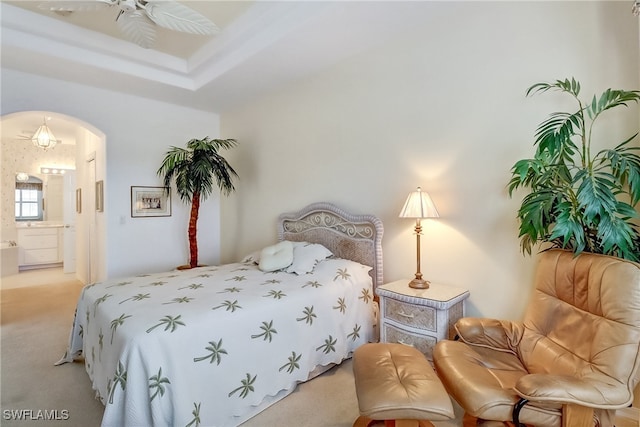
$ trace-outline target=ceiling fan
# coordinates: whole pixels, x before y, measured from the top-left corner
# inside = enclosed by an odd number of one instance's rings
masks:
[[[39,8],[60,13],[67,13],[81,11],[95,11],[115,7],[119,9],[116,21],[119,28],[127,38],[145,49],[153,46],[156,34],[155,25],[171,30],[186,33],[204,35],[211,35],[219,32],[219,28],[210,20],[198,12],[176,1],[170,0],[70,0],[66,1],[50,1],[40,4]]]

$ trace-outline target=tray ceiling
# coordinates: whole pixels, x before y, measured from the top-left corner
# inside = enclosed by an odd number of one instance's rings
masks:
[[[189,35],[159,28],[156,42],[152,49],[145,49],[125,39],[114,23],[116,8],[100,11],[77,11],[65,16],[39,8],[39,1],[1,1],[0,5],[2,62],[3,67],[145,97],[220,113],[288,83],[314,73],[335,63],[386,41],[400,33],[428,23],[431,19],[440,19],[452,9],[441,2],[389,1],[375,2],[275,1],[182,1],[185,5],[205,15],[220,27],[220,33],[214,36]]]

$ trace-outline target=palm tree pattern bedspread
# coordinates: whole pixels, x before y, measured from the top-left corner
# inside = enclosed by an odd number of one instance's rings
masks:
[[[318,367],[339,363],[350,356],[351,352],[372,338],[373,318],[373,293],[369,267],[344,259],[327,259],[317,264],[312,273],[300,276],[284,272],[263,273],[255,264],[248,262],[145,275],[93,284],[85,287],[79,298],[68,350],[63,361],[70,361],[82,356],[93,387],[105,407],[102,426],[228,426],[237,425],[256,413],[263,400],[284,390],[291,391]]]

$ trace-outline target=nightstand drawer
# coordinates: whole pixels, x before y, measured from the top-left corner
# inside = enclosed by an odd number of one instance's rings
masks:
[[[437,331],[437,325],[436,310],[430,307],[420,306],[399,301],[393,299],[387,298],[385,302],[385,318],[410,327],[433,332]]]
[[[384,333],[386,337],[385,342],[394,343],[399,343],[414,347],[423,353],[431,361],[433,349],[437,341],[436,337],[415,334],[393,326],[389,324],[384,324]]]

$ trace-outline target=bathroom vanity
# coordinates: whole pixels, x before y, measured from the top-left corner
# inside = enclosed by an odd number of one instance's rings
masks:
[[[63,225],[40,224],[20,226],[17,229],[17,241],[19,249],[19,266],[21,270],[26,269],[37,268],[63,262]]]

